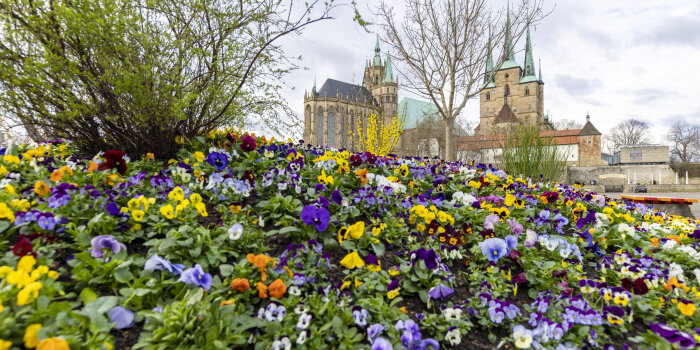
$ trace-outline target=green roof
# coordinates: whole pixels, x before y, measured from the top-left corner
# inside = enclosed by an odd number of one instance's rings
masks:
[[[530,76],[525,76],[520,79],[519,83],[538,82],[536,81],[540,81],[536,77],[532,75],[528,75]]]
[[[418,123],[426,119],[426,118],[435,117],[438,113],[437,107],[432,103],[404,97],[398,105],[398,116],[404,121],[403,130],[416,128]]]
[[[515,60],[513,60],[509,59],[504,61],[500,68],[500,70],[508,69],[511,68],[520,67]]]
[[[398,115],[404,121],[403,130],[413,129],[416,128],[419,123],[427,119],[432,118],[440,119],[437,107],[432,103],[404,97],[400,102],[398,106]],[[468,131],[464,130],[459,124],[455,123],[454,128],[454,134],[461,136],[468,136]]]

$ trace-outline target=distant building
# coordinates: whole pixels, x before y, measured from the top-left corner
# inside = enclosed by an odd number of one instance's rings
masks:
[[[573,166],[607,165],[601,158],[602,135],[591,122],[587,114],[585,126],[580,129],[555,130],[547,115],[544,115],[544,85],[541,72],[541,63],[536,76],[530,32],[528,27],[526,37],[524,68],[520,67],[515,60],[511,34],[507,29],[501,67],[496,71],[494,67],[490,43],[483,89],[480,93],[480,122],[474,131],[474,136],[461,137],[456,151],[480,151],[482,162],[497,163],[500,155],[505,133],[521,125],[529,125],[538,126],[542,137],[551,137],[559,151],[566,156],[567,164]],[[508,14],[506,25],[510,28],[510,19]]]
[[[638,144],[636,145],[626,145],[618,146],[615,153],[612,158],[612,165],[652,164],[665,164],[669,163],[669,146],[653,144]]]

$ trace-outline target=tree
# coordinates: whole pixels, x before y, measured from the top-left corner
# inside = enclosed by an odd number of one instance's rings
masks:
[[[612,145],[612,149],[616,151],[620,145],[632,145],[650,143],[651,140],[648,134],[649,130],[649,126],[646,122],[634,119],[628,119],[620,123],[609,131],[609,132],[606,136],[606,142],[608,142]]]
[[[486,65],[491,42],[507,42],[508,50],[512,50],[512,43],[522,36],[528,24],[536,24],[542,17],[541,0],[524,0],[509,20],[492,23],[490,18],[504,18],[503,12],[493,13],[487,0],[405,0],[405,14],[402,22],[396,23],[394,9],[383,0],[377,9],[385,39],[399,64],[399,73],[404,77],[403,81],[407,88],[418,95],[428,99],[437,106],[439,116],[444,122],[444,131],[446,143],[446,160],[454,159],[452,138],[455,121],[470,99],[477,96],[482,87],[486,72]],[[496,62],[494,71],[498,70],[508,55],[502,55]],[[488,34],[493,29],[492,36]]]
[[[671,156],[682,163],[690,162],[700,155],[699,141],[700,137],[700,125],[688,123],[684,121],[677,121],[670,128],[666,136],[666,140],[671,143]]]
[[[580,122],[574,120],[566,119],[555,121],[553,126],[555,130],[566,130],[579,129],[583,128],[583,124]]]
[[[280,37],[299,33],[309,24],[331,18],[329,13],[337,4],[317,0],[301,6],[285,0],[254,1],[196,0],[109,0],[77,1],[59,0],[43,2],[28,0],[0,0],[0,114],[4,112],[17,122],[26,126],[29,134],[34,139],[64,137],[74,140],[83,151],[94,153],[100,150],[119,149],[133,155],[154,151],[161,157],[170,157],[179,147],[174,141],[176,136],[192,138],[220,127],[241,126],[252,120],[261,121],[267,128],[280,133],[299,124],[298,118],[280,118],[280,114],[291,111],[279,94],[281,78],[297,67],[296,61],[284,53],[278,44]]]
[[[355,128],[357,132],[350,131],[353,142],[362,152],[367,151],[373,154],[383,156],[392,152],[399,141],[403,130],[403,121],[397,115],[391,118],[384,118],[373,113],[367,119],[367,126],[363,129],[363,120],[358,120]]]

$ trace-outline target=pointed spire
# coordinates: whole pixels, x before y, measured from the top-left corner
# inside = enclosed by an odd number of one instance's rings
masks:
[[[526,39],[525,60],[524,64],[523,77],[527,77],[530,76],[535,77],[535,70],[532,52],[531,38],[530,33],[530,27],[528,26],[527,30]]]
[[[538,80],[541,84],[543,82],[542,80],[541,63],[541,59],[539,59],[539,76]]]
[[[381,66],[380,48],[379,43],[379,37],[377,33],[376,40],[375,51],[374,62],[374,66]]]
[[[492,46],[492,38],[491,27],[489,23],[489,29],[488,50],[488,54],[486,66],[486,72],[484,78],[484,84],[488,84],[490,76],[491,76],[493,69]]]
[[[384,81],[386,83],[393,83],[393,74],[391,62],[389,54],[387,53],[386,63]]]
[[[313,87],[312,92],[315,93],[317,88],[316,87],[316,74],[314,74],[314,83]]]
[[[515,61],[514,55],[514,51],[512,39],[510,15],[509,0],[508,2],[507,9],[506,30],[506,34],[503,53],[504,57],[504,61],[508,60],[509,61]]]

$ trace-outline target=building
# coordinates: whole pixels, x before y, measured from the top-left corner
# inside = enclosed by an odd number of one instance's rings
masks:
[[[494,67],[490,41],[483,89],[480,93],[480,113],[479,124],[474,130],[474,135],[460,138],[457,151],[462,152],[467,151],[480,152],[482,162],[497,163],[502,151],[502,146],[505,138],[504,133],[514,130],[518,126],[527,125],[539,127],[541,137],[551,138],[559,151],[564,154],[569,166],[591,166],[608,164],[601,159],[602,135],[594,126],[587,114],[585,125],[580,129],[555,130],[548,116],[544,114],[544,86],[540,63],[538,75],[535,70],[530,30],[528,27],[526,35],[524,64],[522,68],[515,60],[511,33],[507,29],[500,67]],[[506,27],[510,28],[510,18],[507,14]]]
[[[635,145],[624,145],[618,146],[612,158],[611,165],[653,164],[669,164],[669,146],[652,144],[637,144]]]
[[[398,98],[398,79],[394,77],[391,60],[388,54],[382,61],[378,36],[375,47],[375,54],[373,60],[366,62],[364,72],[362,85],[357,85],[328,78],[318,90],[315,83],[310,93],[304,92],[304,140],[311,144],[318,145],[326,145],[342,149],[357,150],[357,145],[354,145],[350,133],[357,131],[358,122],[364,129],[367,124],[367,119],[372,113],[388,118],[395,116],[397,112]]]

